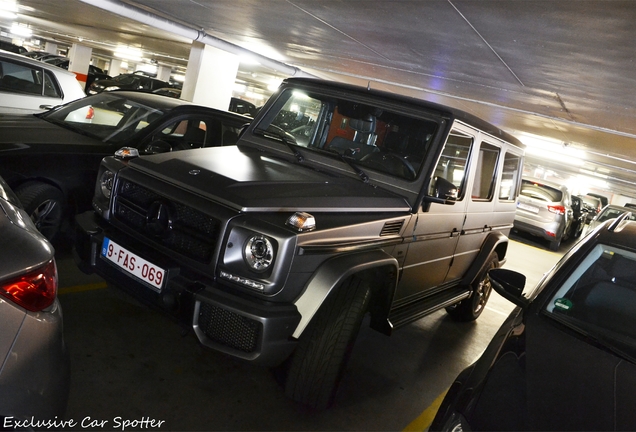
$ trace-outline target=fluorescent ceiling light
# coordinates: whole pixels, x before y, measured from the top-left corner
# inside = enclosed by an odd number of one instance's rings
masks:
[[[114,52],[113,51],[114,56],[120,58],[132,61],[140,62],[142,59],[142,53],[141,49],[131,47],[123,46],[118,46]]]
[[[30,37],[32,34],[32,30],[28,27],[26,25],[17,23],[13,23],[13,24],[10,30],[10,33],[16,36],[25,37]]]

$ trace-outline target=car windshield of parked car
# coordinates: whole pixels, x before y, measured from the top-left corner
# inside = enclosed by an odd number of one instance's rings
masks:
[[[40,117],[45,120],[88,136],[110,143],[120,143],[145,127],[154,120],[163,115],[164,111],[132,100],[120,93],[108,92],[96,95],[73,102],[58,109],[47,112]]]
[[[357,170],[368,169],[409,180],[415,179],[423,162],[433,137],[438,129],[438,121],[432,113],[429,118],[412,117],[353,100],[314,94],[306,94],[297,90],[287,90],[280,97],[275,105],[256,128],[254,132],[268,138],[281,141],[288,145],[324,153],[329,152],[354,164]]]
[[[522,187],[520,193],[525,196],[535,199],[547,202],[560,202],[562,198],[562,191],[547,185],[532,181],[523,179],[522,183]]]
[[[604,345],[636,358],[636,295],[636,253],[608,245],[598,244],[579,264],[552,297],[546,306],[545,311],[548,315],[554,317]]]

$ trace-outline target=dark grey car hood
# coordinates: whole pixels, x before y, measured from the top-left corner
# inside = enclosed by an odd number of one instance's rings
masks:
[[[356,179],[315,170],[302,163],[293,163],[253,149],[242,149],[232,146],[182,151],[141,157],[130,161],[130,167],[196,192],[200,195],[223,203],[240,211],[361,211],[366,212],[409,211],[410,207],[404,198]]]
[[[0,115],[0,150],[6,150],[16,148],[23,148],[35,144],[57,144],[74,145],[99,144],[104,145],[101,141],[81,134],[51,123],[32,115]]]

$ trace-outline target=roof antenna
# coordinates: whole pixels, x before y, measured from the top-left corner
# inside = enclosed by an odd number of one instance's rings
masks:
[[[370,85],[370,81],[368,81],[367,89],[369,92],[371,88]]]

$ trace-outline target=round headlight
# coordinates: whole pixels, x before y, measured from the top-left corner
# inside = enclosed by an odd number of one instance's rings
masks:
[[[114,177],[114,172],[107,170],[102,173],[100,180],[100,186],[102,194],[107,198],[110,198],[111,193],[113,185]]]
[[[246,242],[244,252],[245,261],[252,270],[259,272],[267,270],[272,264],[274,257],[274,249],[269,239],[261,235],[254,235]]]

